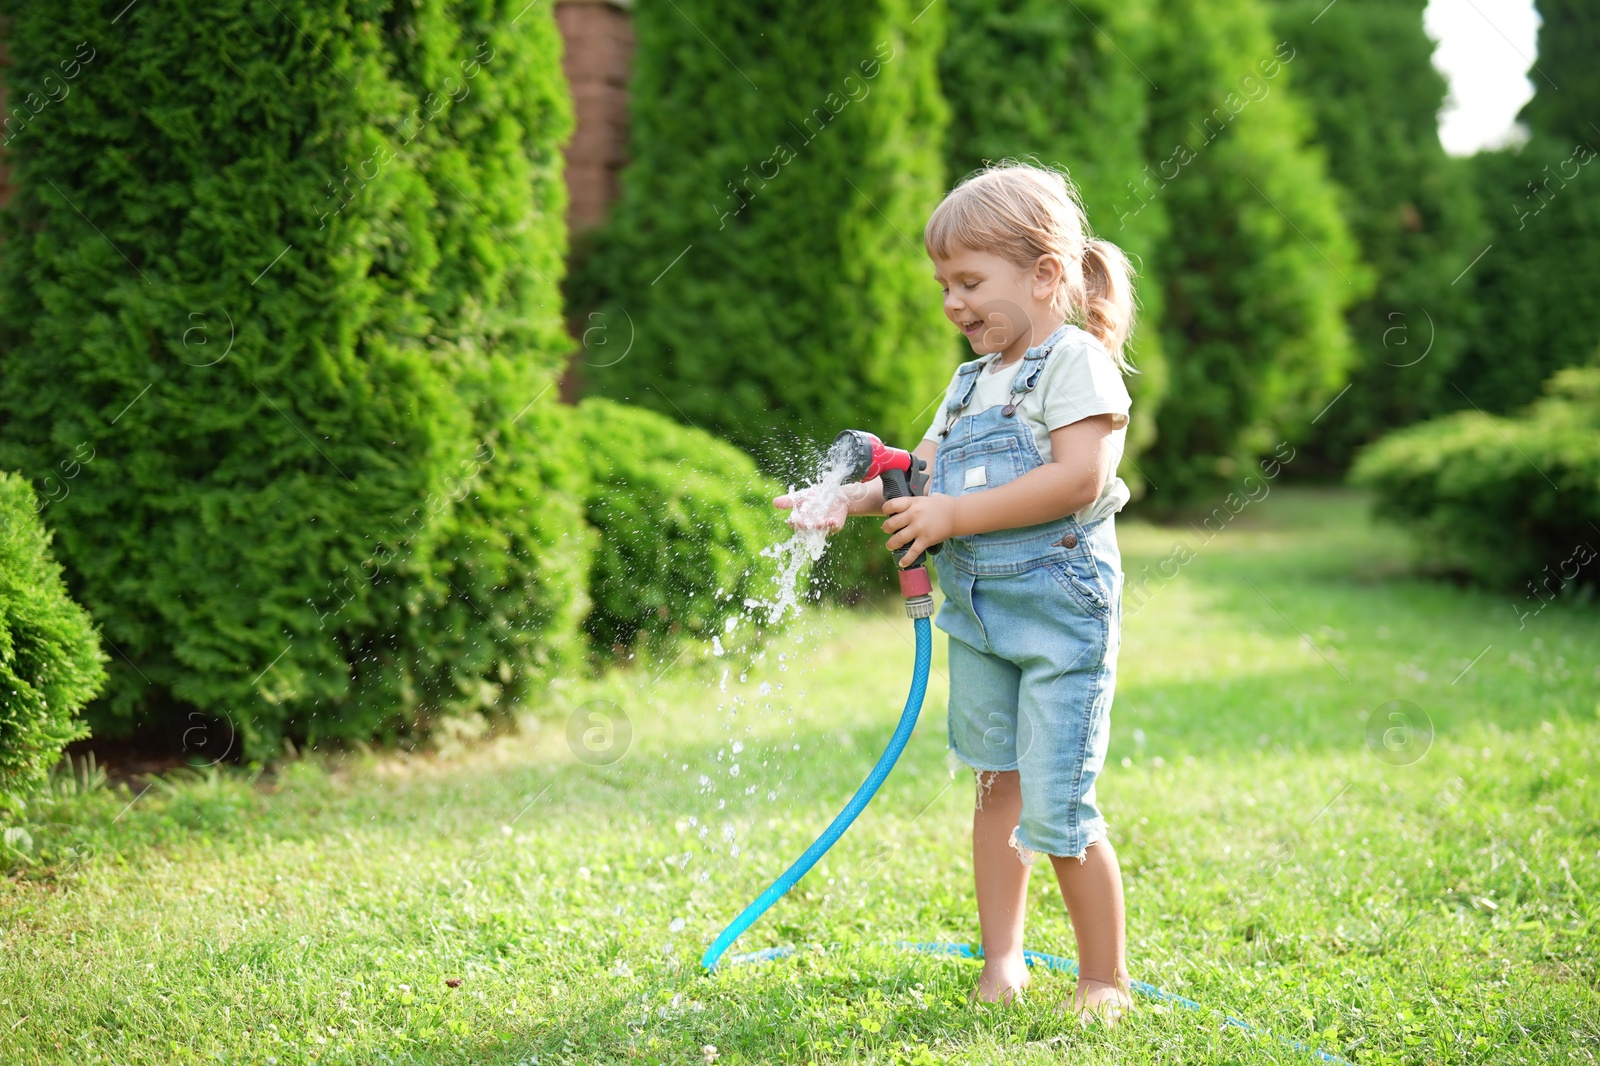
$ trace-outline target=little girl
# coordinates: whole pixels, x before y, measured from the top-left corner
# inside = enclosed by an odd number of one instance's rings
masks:
[[[1089,237],[1078,198],[1060,172],[1013,162],[986,168],[955,187],[932,214],[923,239],[944,294],[944,311],[980,357],[959,366],[917,452],[934,470],[929,495],[884,501],[879,480],[851,487],[820,525],[837,530],[847,515],[884,514],[889,549],[907,547],[907,565],[933,544],[945,544],[936,566],[944,601],[934,623],[949,635],[948,743],[953,757],[976,772],[973,856],[984,965],[974,997],[1003,1002],[1029,983],[1023,937],[1028,878],[1037,852],[1049,854],[1076,935],[1080,977],[1069,1009],[1113,1023],[1129,1007],[1121,872],[1094,794],[1106,752],[1120,634],[1123,575],[1113,519],[1130,495],[1117,473],[1131,404],[1121,374],[1135,372],[1121,352],[1134,315],[1130,265],[1116,245]],[[799,499],[784,495],[774,504],[793,508]]]

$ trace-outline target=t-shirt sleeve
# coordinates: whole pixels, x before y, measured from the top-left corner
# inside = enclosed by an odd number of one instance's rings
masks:
[[[940,441],[939,434],[943,427],[943,422],[945,418],[944,404],[949,392],[949,387],[959,375],[959,369],[952,374],[950,381],[940,393],[938,399],[934,405],[932,418],[928,427],[923,436],[924,440]]]
[[[1127,425],[1131,407],[1131,399],[1120,370],[1100,342],[1086,334],[1052,357],[1043,382],[1043,413],[1048,429],[1053,430],[1091,416],[1108,413],[1113,415],[1113,429],[1122,429]]]

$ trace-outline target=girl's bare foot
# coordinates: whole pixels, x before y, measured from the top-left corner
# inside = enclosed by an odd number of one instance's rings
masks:
[[[1098,1020],[1109,1026],[1115,1025],[1133,1006],[1132,998],[1124,989],[1116,985],[1081,977],[1071,1000],[1063,1002],[1057,1009],[1075,1011],[1080,1021],[1087,1025]]]
[[[1031,977],[1023,960],[1008,962],[986,960],[978,984],[968,996],[972,1001],[1009,1003],[1030,983]]]

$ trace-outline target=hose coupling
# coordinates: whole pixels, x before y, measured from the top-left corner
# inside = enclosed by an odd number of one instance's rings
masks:
[[[898,575],[901,593],[905,599],[905,607],[908,618],[915,619],[932,617],[934,611],[931,582],[927,569],[922,565],[899,569]]]

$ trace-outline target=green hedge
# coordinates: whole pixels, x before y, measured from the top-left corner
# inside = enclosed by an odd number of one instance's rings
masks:
[[[1347,467],[1355,448],[1395,428],[1459,408],[1462,400],[1449,383],[1478,324],[1479,301],[1469,284],[1451,284],[1488,243],[1467,160],[1448,158],[1438,138],[1438,117],[1448,85],[1431,60],[1435,45],[1423,29],[1424,0],[1346,0],[1330,8],[1325,0],[1281,0],[1273,8],[1275,28],[1298,52],[1290,66],[1294,89],[1314,118],[1317,144],[1325,151],[1329,173],[1339,185],[1341,208],[1376,279],[1372,292],[1346,312],[1354,353],[1349,392],[1315,426],[1314,447],[1323,463]]]
[[[945,11],[922,0],[832,0],[821,4],[753,5],[732,0],[647,0],[633,9],[637,43],[630,97],[630,160],[612,216],[580,255],[570,296],[576,315],[597,342],[578,365],[588,393],[644,406],[730,440],[756,457],[766,474],[788,480],[803,477],[842,428],[864,428],[899,446],[914,447],[955,364],[955,351],[919,233],[945,190],[941,147],[948,118],[935,71]],[[854,529],[839,536],[827,559],[837,583],[889,580],[890,556]]]
[[[76,716],[105,682],[104,656],[89,615],[68,597],[58,564],[50,557],[50,538],[37,513],[42,504],[22,477],[0,470],[0,813],[22,807],[28,793],[40,784],[66,744],[89,733]]]
[[[1139,463],[1157,490],[1148,498],[1158,507],[1209,498],[1284,440],[1303,440],[1319,411],[1341,391],[1353,357],[1343,311],[1370,289],[1320,151],[1310,146],[1312,125],[1294,90],[1298,50],[1272,33],[1267,12],[1256,0],[1157,0],[1151,34],[1129,57],[1161,88],[1150,93],[1144,152],[1151,171],[1130,196],[1130,206],[1161,204],[1168,216],[1171,238],[1160,242],[1146,264],[1164,287],[1160,327],[1171,379],[1160,411],[1157,441]]]
[[[1467,411],[1401,430],[1363,451],[1350,475],[1355,483],[1377,491],[1377,513],[1415,527],[1426,537],[1432,555],[1464,568],[1491,586],[1522,587],[1539,602],[1600,584],[1600,366],[1562,369],[1546,383],[1544,396],[1514,419]]]
[[[560,150],[573,125],[551,8],[519,2],[178,0],[117,10],[93,0],[56,4],[6,4],[11,101],[60,83],[76,54],[77,74],[6,146],[19,191],[6,211],[0,271],[0,462],[36,480],[48,495],[69,584],[117,647],[108,696],[91,710],[97,733],[176,718],[193,706],[232,721],[252,758],[275,750],[279,737],[365,736],[408,729],[429,716],[510,701],[579,653],[592,535],[581,520],[582,458],[549,389],[566,348],[558,288],[565,248]],[[62,464],[80,451],[95,455],[64,479]]]
[[[641,631],[653,635],[683,634],[732,642],[726,621],[738,617],[733,631],[742,641],[750,620],[765,628],[766,611],[748,612],[743,603],[749,597],[771,602],[777,587],[777,560],[760,553],[790,536],[787,526],[770,502],[783,487],[760,475],[752,458],[731,445],[648,410],[590,396],[576,407],[576,425],[589,459],[591,484],[586,501],[587,519],[601,534],[589,581],[593,605],[585,627],[599,650],[627,647]]]
[[[1129,204],[1128,187],[1142,178],[1145,161],[1142,133],[1148,119],[1150,84],[1118,49],[1149,37],[1155,5],[1149,0],[1080,0],[1077,10],[1053,0],[952,0],[949,39],[939,63],[953,114],[947,156],[953,181],[993,160],[1031,157],[1045,165],[1063,167],[1079,190],[1094,233],[1121,246],[1142,269],[1134,284],[1140,311],[1127,353],[1140,372],[1126,379],[1134,404],[1120,474],[1137,496],[1148,490],[1136,460],[1154,438],[1168,374],[1159,331],[1163,290],[1147,270],[1156,246],[1169,237],[1165,211],[1159,202],[1142,211]],[[970,348],[957,338],[961,358],[970,357]]]

